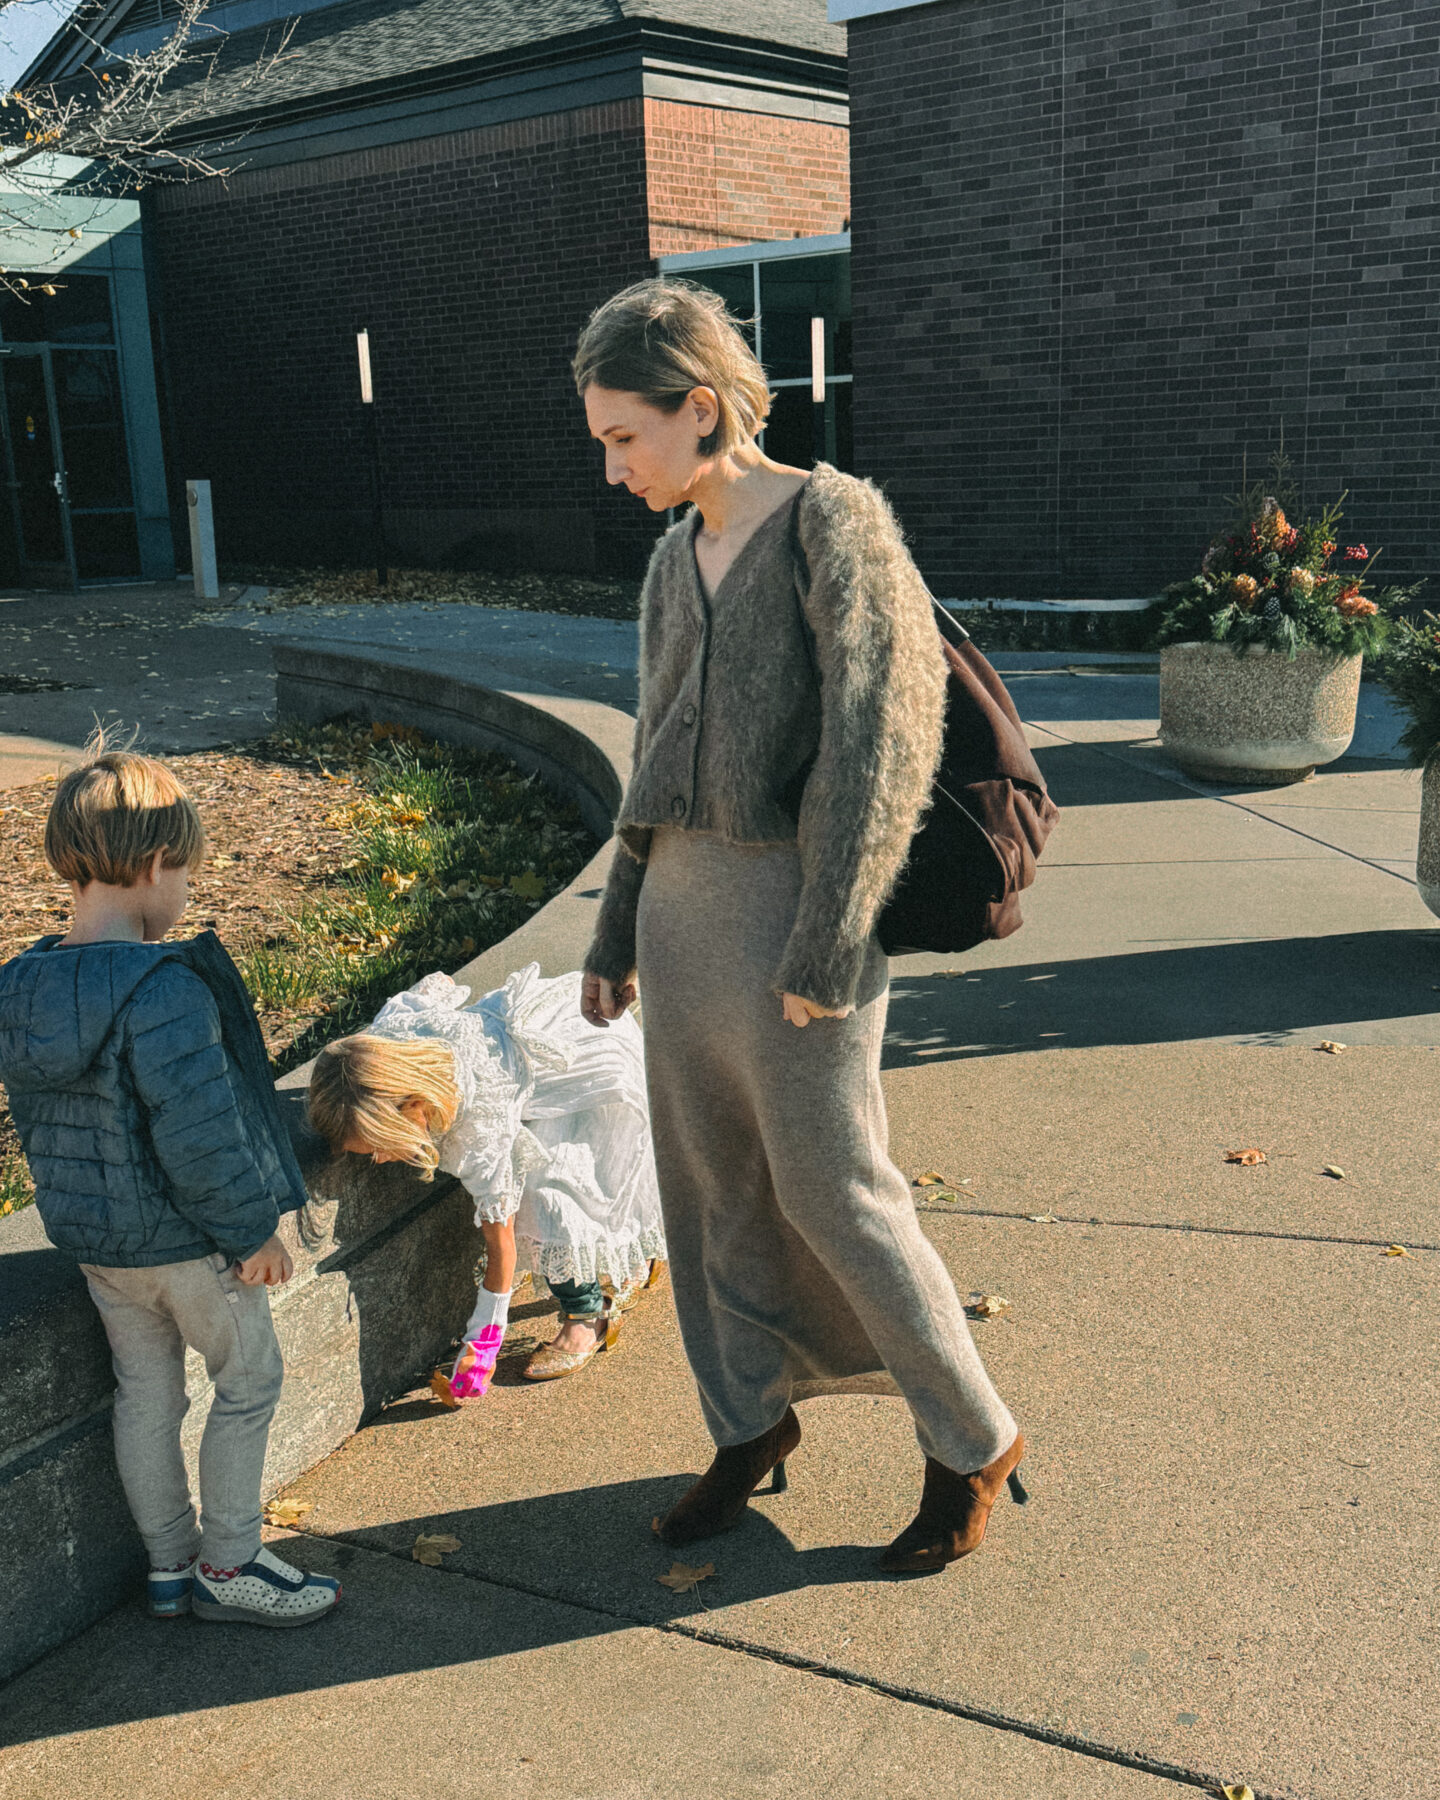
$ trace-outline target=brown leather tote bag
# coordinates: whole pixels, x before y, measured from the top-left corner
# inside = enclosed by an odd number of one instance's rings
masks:
[[[943,748],[929,806],[911,843],[906,864],[877,924],[881,945],[890,956],[912,952],[957,953],[1013,933],[1023,924],[1018,895],[1034,881],[1037,861],[1059,815],[1026,739],[1014,703],[995,670],[954,618],[932,598],[948,672]]]
[[[1001,679],[965,630],[931,597],[947,670],[947,695],[942,754],[928,807],[913,838],[906,863],[876,926],[882,948],[891,956],[915,952],[954,954],[1014,933],[1023,924],[1018,895],[1034,881],[1037,861],[1059,815],[1025,737],[1016,708]],[[809,567],[798,535],[798,505],[790,526],[798,598],[809,590]],[[810,629],[802,606],[796,606],[818,680]]]

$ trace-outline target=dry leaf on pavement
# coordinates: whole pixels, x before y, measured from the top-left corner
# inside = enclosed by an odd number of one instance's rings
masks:
[[[418,1535],[412,1548],[412,1559],[427,1566],[441,1567],[443,1556],[457,1551],[461,1546],[461,1541],[452,1535],[444,1534],[428,1535],[423,1533]]]
[[[1006,1297],[998,1294],[977,1292],[969,1294],[965,1303],[965,1311],[968,1317],[986,1319],[999,1317],[1010,1309],[1011,1303]]]
[[[1051,1213],[1044,1213],[1037,1215],[1028,1215],[1029,1222],[1044,1223],[1056,1223],[1060,1222],[1058,1216]]]
[[[1238,1164],[1248,1167],[1266,1163],[1268,1159],[1265,1152],[1257,1148],[1227,1151],[1224,1159],[1227,1163]]]
[[[1322,1174],[1333,1179],[1342,1180],[1346,1179],[1346,1171],[1337,1165],[1327,1164],[1322,1167]]]
[[[1321,1040],[1316,1047],[1318,1051],[1334,1054],[1344,1053],[1349,1048],[1346,1044],[1328,1039]]]
[[[454,1396],[448,1379],[442,1370],[438,1369],[431,1375],[430,1386],[432,1396],[448,1408],[457,1410],[460,1406],[460,1401]]]
[[[1242,1783],[1221,1786],[1220,1793],[1224,1800],[1255,1800],[1253,1791],[1248,1785]]]
[[[713,1562],[696,1567],[675,1561],[668,1573],[656,1577],[659,1583],[677,1593],[693,1592],[701,1582],[715,1573]]]
[[[946,1186],[946,1180],[944,1176],[933,1171],[916,1176],[912,1185],[919,1186]]]
[[[298,1525],[314,1508],[314,1502],[286,1498],[272,1500],[264,1507],[263,1516],[265,1523],[277,1527],[292,1527]]]
[[[1386,1257],[1409,1257],[1413,1254],[1405,1247],[1399,1244],[1391,1244],[1381,1253]]]

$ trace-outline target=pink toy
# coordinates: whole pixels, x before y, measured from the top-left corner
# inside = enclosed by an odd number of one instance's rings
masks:
[[[465,1342],[449,1381],[450,1392],[455,1399],[482,1397],[487,1392],[505,1334],[505,1326],[497,1324],[484,1327],[476,1337]]]

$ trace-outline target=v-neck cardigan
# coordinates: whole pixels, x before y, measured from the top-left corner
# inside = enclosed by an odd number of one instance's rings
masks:
[[[803,880],[797,914],[772,986],[832,1009],[852,1005],[876,919],[903,865],[939,762],[946,670],[928,594],[885,499],[874,485],[820,463],[795,498],[761,522],[708,599],[694,558],[698,511],[679,521],[656,545],[641,594],[639,702],[633,770],[616,824],[618,844],[585,968],[618,984],[634,973],[636,912],[653,830],[672,825],[751,845],[799,843]]]

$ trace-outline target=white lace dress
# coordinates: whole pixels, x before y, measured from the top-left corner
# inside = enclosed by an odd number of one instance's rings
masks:
[[[472,1005],[468,991],[440,972],[387,1001],[368,1030],[394,1039],[438,1038],[451,1044],[462,1105],[453,1127],[438,1143],[440,1169],[458,1178],[476,1201],[476,1224],[514,1219],[520,1264],[550,1282],[590,1282],[607,1276],[616,1286],[644,1271],[650,1259],[666,1257],[648,1115],[641,1031],[628,1013],[604,1029],[590,1026],[580,1014],[580,973],[544,980],[533,963]]]

